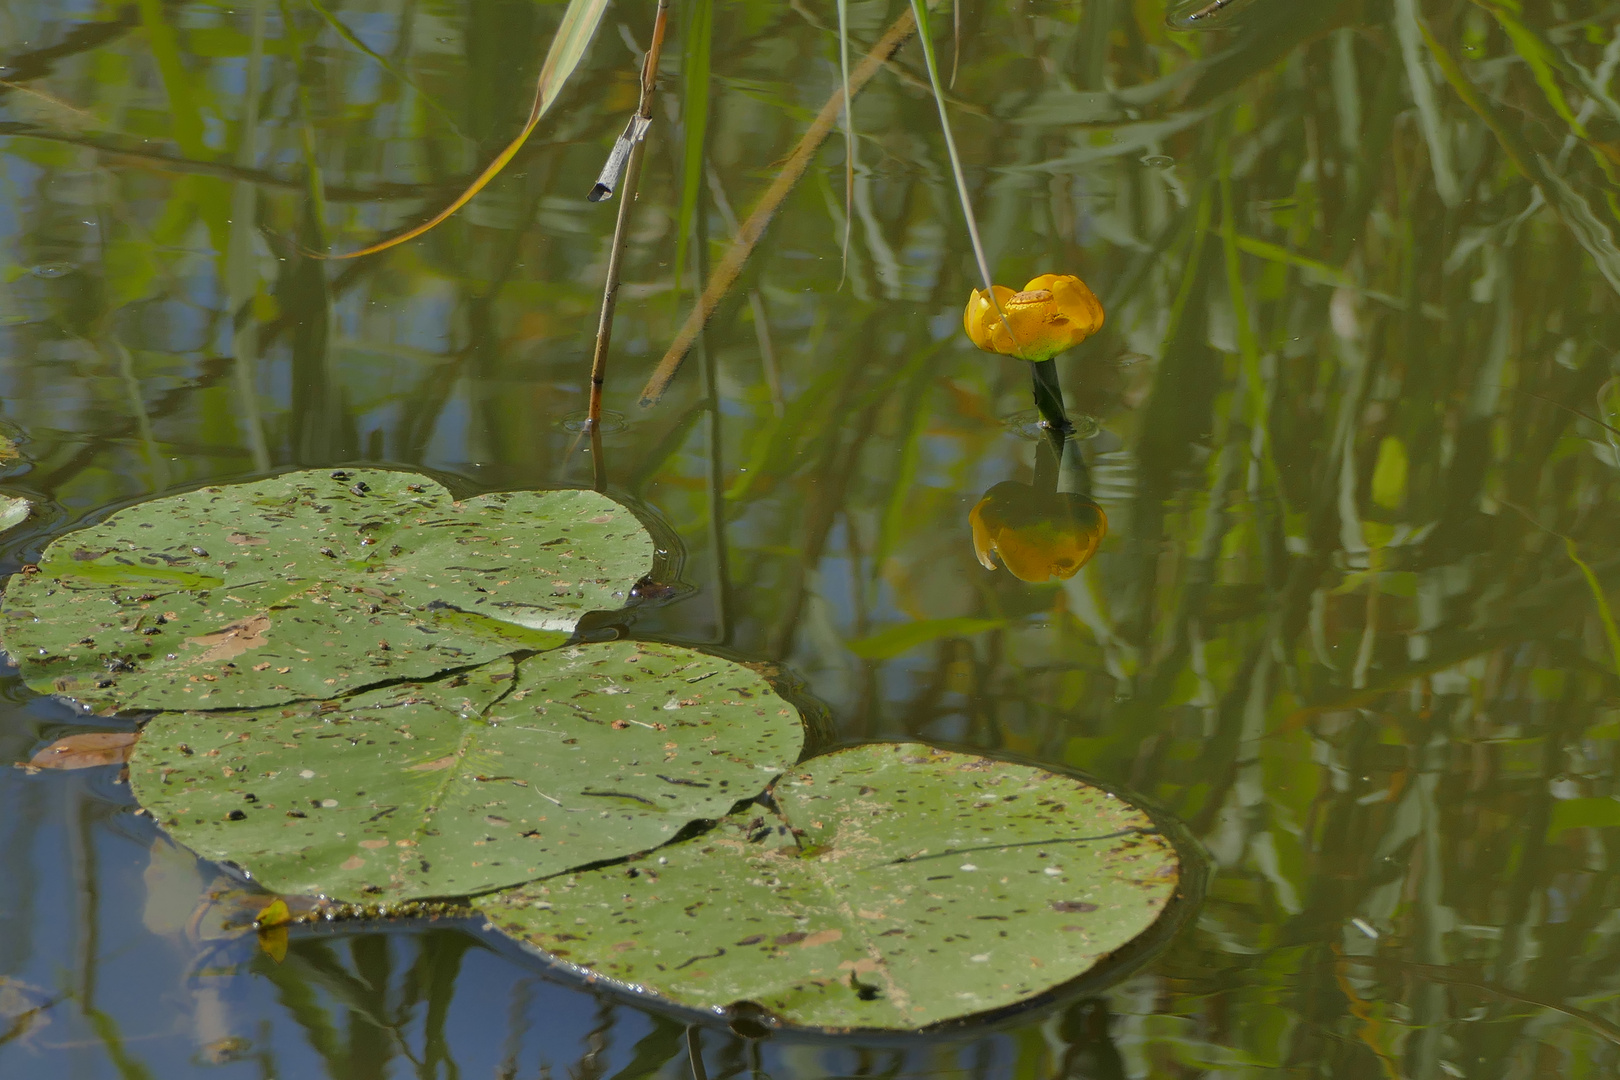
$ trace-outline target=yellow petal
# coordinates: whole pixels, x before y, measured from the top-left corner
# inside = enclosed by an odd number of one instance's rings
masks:
[[[964,312],[964,328],[971,340],[981,349],[1031,361],[1045,361],[1096,333],[1103,323],[1103,307],[1085,283],[1073,275],[1043,274],[1031,280],[1020,293],[999,285],[992,286],[995,304],[987,291],[975,289]]]
[[[964,313],[964,329],[976,346],[985,351],[1006,352],[997,343],[998,339],[1003,342],[1007,340],[1001,317],[986,290],[974,290]],[[997,285],[992,287],[996,303],[1004,306],[1014,294],[1010,288]]]
[[[1049,285],[1044,286],[1054,293],[1057,308],[1070,322],[1078,333],[1075,344],[1100,330],[1104,321],[1104,313],[1100,301],[1080,278],[1069,275],[1057,276]]]
[[[1043,496],[1027,485],[1009,481],[994,486],[970,512],[975,551],[983,566],[994,568],[993,556],[998,556],[1007,570],[1022,581],[1037,583],[1071,578],[1093,557],[1107,531],[1107,518],[1101,507],[1084,495],[1056,493]]]
[[[974,549],[978,560],[987,570],[996,570],[996,564],[992,556],[994,545],[989,525],[984,521],[983,512],[990,500],[988,495],[972,508],[969,515]]]

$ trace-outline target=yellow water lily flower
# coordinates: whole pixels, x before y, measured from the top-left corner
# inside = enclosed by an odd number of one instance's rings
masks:
[[[969,513],[976,557],[988,569],[996,569],[995,556],[1015,577],[1035,584],[1074,576],[1093,556],[1107,533],[1107,518],[1102,508],[1087,496],[1071,493],[1038,494],[1031,486],[1008,480],[993,486]]]
[[[969,337],[980,349],[1030,361],[1045,361],[1096,333],[1104,323],[1103,307],[1084,281],[1072,275],[1045,274],[1032,279],[1020,293],[1001,285],[993,285],[995,304],[985,290],[974,290],[964,313],[964,327]],[[1005,323],[995,308],[999,304]]]

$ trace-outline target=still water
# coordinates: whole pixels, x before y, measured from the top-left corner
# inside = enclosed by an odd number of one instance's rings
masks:
[[[462,492],[591,484],[596,471],[670,536],[681,580],[622,629],[782,666],[845,739],[920,736],[1082,769],[1178,817],[1208,851],[1213,873],[1201,906],[1155,956],[1108,988],[1043,1005],[1004,1023],[908,1039],[697,1036],[708,1077],[1596,1077],[1620,1073],[1620,646],[1604,595],[1619,585],[1620,346],[1620,9],[1602,0],[1242,0],[1202,16],[1164,0],[969,0],[932,16],[949,111],[995,280],[1015,287],[1043,272],[1080,274],[1107,307],[1104,330],[1057,361],[1110,536],[1071,579],[1031,585],[976,561],[967,514],[994,484],[1033,479],[1037,452],[1027,364],[975,350],[960,331],[962,306],[978,278],[920,49],[909,41],[856,99],[853,192],[837,131],[787,199],[662,403],[636,401],[708,272],[838,83],[837,6],[827,0],[677,0],[627,249],[599,452],[577,436],[617,203],[584,199],[632,108],[653,5],[611,5],[583,64],[526,147],[489,189],[437,231],[376,257],[322,263],[300,250],[353,251],[442,207],[521,129],[562,4],[543,0],[0,0],[0,411],[10,440],[2,490],[40,503],[3,546],[7,573],[64,530],[155,494],[298,467],[387,462],[433,472]],[[109,766],[78,771],[0,770],[0,1076],[24,1078],[693,1076],[692,1047],[681,1019],[553,977],[471,925],[345,925],[296,933],[282,963],[220,926],[226,878],[165,839]],[[71,731],[112,729],[12,678],[0,707],[0,757],[9,765]],[[892,0],[853,0],[847,12],[856,60],[907,7]]]

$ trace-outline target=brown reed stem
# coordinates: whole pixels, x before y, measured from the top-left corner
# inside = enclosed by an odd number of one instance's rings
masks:
[[[844,93],[841,87],[833,93],[738,232],[730,248],[710,276],[702,295],[641,393],[640,404],[647,408],[657,403],[680,368],[700,332],[736,280],[778,208],[806,172],[816,152],[836,124],[844,105]],[[851,95],[857,94],[913,33],[917,24],[909,8],[897,18],[849,77]]]
[[[587,426],[594,431],[600,421],[603,391],[613,320],[619,288],[621,263],[627,239],[630,214],[636,197],[645,144],[643,139],[634,143],[626,167],[625,177],[620,187],[620,199],[606,276],[603,299],[592,361]],[[651,120],[658,66],[666,30],[669,0],[659,0],[651,42],[643,64],[638,114],[644,120]]]

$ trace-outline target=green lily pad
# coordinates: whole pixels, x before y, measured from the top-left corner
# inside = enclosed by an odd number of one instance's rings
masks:
[[[69,695],[100,710],[252,707],[336,696],[384,681],[424,678],[523,649],[551,648],[566,642],[584,611],[620,608],[630,588],[652,568],[653,541],[629,509],[589,490],[500,493],[459,501],[424,475],[372,469],[298,472],[242,485],[210,487],[137,505],[49,544],[35,572],[10,578],[0,610],[0,637],[32,689]]]
[[[8,531],[25,522],[32,514],[33,504],[27,498],[0,495],[0,533]]]
[[[1179,862],[1175,849],[1144,812],[1081,780],[1031,767],[909,744],[876,744],[845,749],[805,762],[773,785],[777,815],[746,807],[704,835],[665,847],[644,860],[531,883],[485,897],[479,905],[496,927],[593,977],[682,1006],[714,1011],[747,1000],[792,1024],[841,1029],[915,1029],[1015,1005],[1076,978],[1155,924],[1178,888]]]
[[[129,769],[135,796],[176,839],[208,858],[234,861],[269,890],[363,900],[467,895],[646,850],[670,839],[690,821],[721,818],[791,765],[802,749],[803,727],[796,711],[754,671],[733,662],[664,643],[615,642],[574,646],[535,655],[515,664],[508,658],[434,683],[390,685],[345,699],[250,712],[165,713],[144,727]]]

